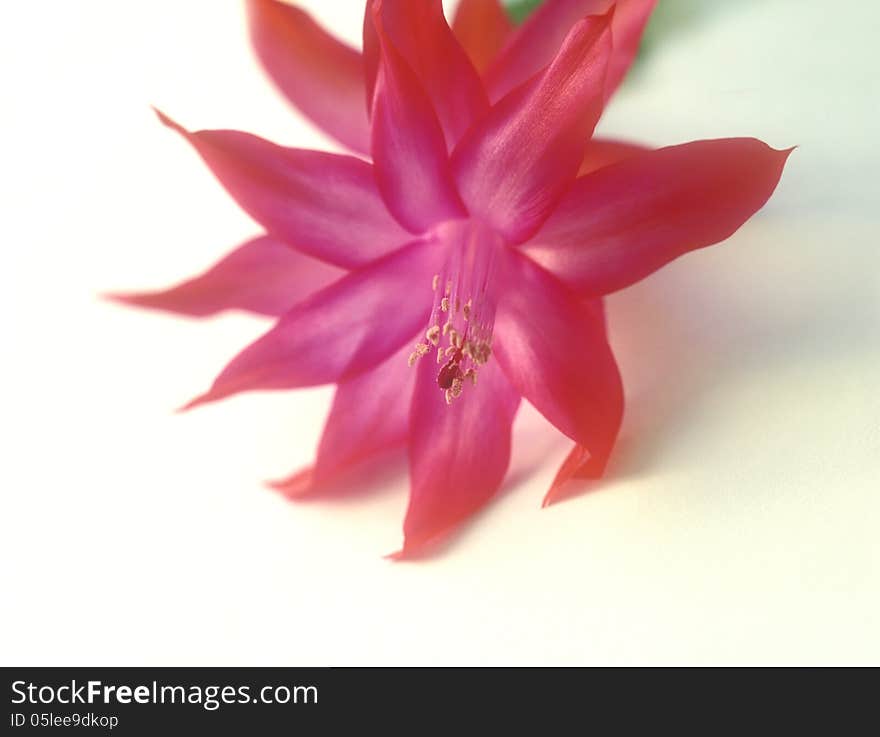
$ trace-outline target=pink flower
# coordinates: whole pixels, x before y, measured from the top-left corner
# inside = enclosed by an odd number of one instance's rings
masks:
[[[190,133],[160,114],[161,119],[189,141],[239,205],[267,230],[267,235],[247,243],[201,276],[164,292],[122,297],[129,303],[198,316],[234,307],[279,317],[274,327],[235,357],[191,407],[246,391],[338,384],[314,466],[276,485],[292,497],[319,494],[341,475],[392,448],[407,447],[412,488],[400,556],[412,554],[468,517],[496,493],[508,469],[512,421],[523,396],[575,444],[544,502],[556,500],[569,478],[601,476],[615,442],[624,409],[621,379],[606,337],[601,297],[641,279],[675,258],[728,237],[768,200],[789,154],[748,138],[701,141],[651,151],[625,144],[589,140],[605,104],[631,63],[654,0],[550,0],[514,31],[496,0],[464,0],[450,30],[439,0],[373,0],[366,5],[363,55],[333,39],[300,10],[272,0],[250,0],[251,29],[257,53],[277,85],[304,114],[345,145],[373,160],[280,147],[244,132],[218,130]]]

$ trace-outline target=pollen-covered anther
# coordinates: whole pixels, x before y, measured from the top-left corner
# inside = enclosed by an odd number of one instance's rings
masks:
[[[477,371],[473,368],[469,368],[465,374],[465,378],[470,380],[473,386],[476,386],[477,382]]]
[[[415,364],[418,359],[425,355],[430,351],[430,346],[423,343],[419,343],[415,346],[415,350],[409,355],[408,362],[409,367],[411,367]]]
[[[435,274],[433,277],[432,282],[432,291],[436,292],[439,285],[439,282],[440,278],[439,274]]]
[[[444,296],[441,301],[441,309],[444,313],[449,311],[450,303],[449,298]]]
[[[463,312],[463,317],[465,321],[469,321],[472,309],[472,301],[470,298],[464,305],[462,310]]]
[[[439,325],[434,325],[426,331],[426,339],[435,347],[439,346],[440,330]]]

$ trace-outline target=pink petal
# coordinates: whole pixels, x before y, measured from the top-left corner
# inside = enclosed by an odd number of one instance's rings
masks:
[[[641,145],[609,139],[593,138],[588,142],[578,173],[578,177],[604,167],[649,151],[650,149]]]
[[[476,511],[491,498],[500,486],[509,465],[512,421],[519,403],[519,396],[497,365],[491,362],[481,369],[477,386],[466,386],[464,393],[448,406],[437,384],[437,369],[429,360],[419,362],[410,423],[410,463],[411,485],[410,500],[404,525],[405,540],[402,550],[392,557],[407,557],[445,533]]]
[[[110,295],[113,299],[131,305],[198,317],[209,316],[226,310],[235,309],[275,316],[285,313],[297,303],[339,278],[343,273],[340,269],[302,254],[271,237],[265,236],[244,243],[205,272],[166,290],[128,294]]]
[[[555,206],[575,177],[587,143],[601,111],[603,80],[611,48],[610,15],[585,18],[575,25],[553,62],[543,73],[499,102],[484,119],[469,131],[454,153],[452,166],[463,199],[470,212],[493,225],[513,242],[520,242],[534,233]]]
[[[498,307],[493,355],[516,389],[563,433],[588,449],[592,465],[597,469],[603,469],[615,442],[623,412],[622,384],[615,360],[606,339],[604,322],[596,307],[581,302],[549,274],[515,251],[508,251],[508,286]]]
[[[424,232],[436,223],[461,217],[464,213],[451,178],[444,135],[430,100],[415,73],[397,49],[383,28],[380,10],[381,4],[375,3],[372,18],[381,51],[381,61],[375,89],[372,113],[372,153],[377,181],[388,208],[402,224],[414,233]]]
[[[314,466],[271,486],[294,498],[312,496],[325,490],[354,467],[405,443],[407,439],[410,409],[416,370],[408,366],[408,356],[412,347],[408,345],[374,368],[339,383],[328,419],[325,425]]]
[[[221,183],[242,208],[275,237],[312,256],[343,267],[352,268],[368,263],[405,243],[410,238],[388,213],[377,190],[371,166],[360,159],[321,152],[284,148],[247,133],[227,130],[209,130],[191,133],[158,112],[161,121],[179,133],[193,146]]]
[[[474,66],[446,23],[441,0],[372,0],[382,17],[382,24],[391,43],[415,73],[431,101],[445,134],[447,148],[452,148],[474,121],[488,111],[488,100],[481,80]]]
[[[496,101],[538,72],[553,59],[568,32],[575,23],[585,16],[606,13],[614,6],[614,18],[612,24],[613,52],[609,62],[605,93],[605,101],[609,98],[624,77],[636,55],[643,30],[657,0],[593,0],[545,0],[511,37],[485,75],[485,81],[492,101]]]
[[[476,68],[481,73],[485,71],[498,54],[514,28],[513,24],[507,12],[498,0],[461,0],[455,12],[452,28],[455,35]]]
[[[791,149],[780,152],[753,138],[699,141],[652,151],[596,171],[578,180],[552,216],[526,247],[526,253],[584,296],[610,293],[641,279],[682,254],[726,239],[765,203],[775,189]]]
[[[426,324],[430,310],[430,301],[408,299],[414,284],[429,285],[437,267],[437,250],[430,244],[416,242],[344,277],[286,313],[273,328],[234,358],[220,374],[209,391],[188,404],[185,409],[244,391],[293,388],[336,382],[359,374],[375,366],[397,350]]]
[[[251,37],[257,56],[278,88],[302,113],[327,133],[355,151],[366,154],[369,150],[369,124],[363,101],[365,93],[361,53],[328,35],[305,11],[276,0],[247,0]]]
[[[604,471],[604,460],[593,458],[586,447],[576,443],[560,467],[541,505],[545,507],[565,498],[569,490],[569,482],[576,479],[588,480],[600,478]]]

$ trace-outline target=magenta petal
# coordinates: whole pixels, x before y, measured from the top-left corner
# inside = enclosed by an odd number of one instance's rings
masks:
[[[337,387],[332,406],[322,434],[314,466],[272,486],[291,497],[299,498],[321,493],[354,467],[396,447],[404,446],[407,439],[410,408],[416,371],[407,364],[411,346],[407,345],[379,365],[352,378],[341,381]]]
[[[485,80],[492,102],[498,100],[539,71],[553,59],[572,26],[584,16],[607,13],[614,6],[614,17],[612,22],[613,50],[609,63],[605,94],[606,101],[622,80],[634,60],[642,33],[657,0],[553,0],[545,0],[511,37],[485,75]]]
[[[605,70],[611,49],[610,16],[587,17],[575,25],[553,62],[543,73],[499,102],[484,119],[470,130],[454,152],[452,165],[462,198],[471,213],[489,222],[514,243],[527,239],[550,213],[576,176],[587,143],[601,111]]]
[[[542,228],[525,247],[526,253],[584,296],[607,294],[641,279],[682,254],[727,239],[766,202],[777,185],[790,150],[778,151],[755,139],[743,138],[691,142],[644,153],[580,178]]]
[[[209,391],[188,404],[187,408],[245,391],[302,387],[335,382],[357,375],[377,365],[423,328],[430,312],[430,304],[408,298],[414,284],[429,284],[437,266],[437,251],[429,244],[417,242],[342,278],[285,314],[272,329],[235,357],[220,374]]]
[[[391,42],[415,73],[431,101],[445,134],[447,147],[451,149],[475,120],[484,115],[488,108],[488,100],[480,78],[472,63],[448,26],[444,16],[441,0],[382,0],[381,7],[383,26]]]
[[[622,384],[615,360],[606,339],[603,319],[595,304],[581,302],[549,274],[515,251],[509,251],[507,267],[511,288],[507,289],[497,311],[493,355],[517,390],[563,433],[585,447],[596,466],[603,468],[615,442],[623,412]]]
[[[113,299],[130,305],[197,317],[209,316],[226,310],[237,309],[265,315],[278,316],[288,311],[297,303],[339,278],[343,273],[340,269],[302,254],[271,237],[265,236],[244,243],[205,272],[168,289],[157,291],[111,295]]]
[[[481,369],[477,386],[469,386],[458,399],[448,406],[437,384],[437,367],[426,359],[419,364],[410,422],[410,463],[411,485],[410,500],[404,525],[405,542],[403,548],[395,557],[406,557],[446,532],[472,514],[490,499],[500,486],[509,464],[512,422],[519,403],[519,395],[492,361]]]
[[[381,51],[381,60],[375,89],[372,113],[372,151],[377,182],[388,208],[403,225],[414,233],[424,232],[438,222],[462,217],[464,212],[451,178],[444,134],[430,100],[416,75],[383,29],[379,3],[374,3],[374,11],[371,16]]]
[[[247,0],[251,38],[258,58],[281,92],[306,116],[331,136],[359,153],[369,153],[369,124],[363,101],[365,92],[361,54],[328,34],[305,11],[276,0]]]
[[[300,250],[324,261],[348,268],[358,267],[394,250],[411,238],[388,213],[377,190],[370,164],[353,157],[299,149],[285,148],[244,132],[225,130],[208,130],[191,133],[159,112],[160,120],[183,136],[197,151],[224,187],[243,209],[277,238]]]

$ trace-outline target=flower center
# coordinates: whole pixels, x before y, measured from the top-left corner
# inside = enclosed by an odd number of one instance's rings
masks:
[[[496,302],[495,294],[498,251],[501,245],[499,236],[485,226],[473,221],[446,223],[437,230],[439,239],[448,249],[443,269],[433,276],[432,287],[434,300],[429,326],[425,334],[425,341],[418,343],[408,359],[410,367],[421,357],[434,353],[438,367],[437,384],[449,405],[461,395],[467,382],[476,385],[479,368],[490,359]]]

